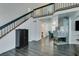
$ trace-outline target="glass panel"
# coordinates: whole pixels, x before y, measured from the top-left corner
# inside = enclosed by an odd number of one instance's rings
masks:
[[[24,17],[20,19],[20,24],[26,20],[26,17]]]
[[[14,23],[12,23],[12,30],[14,27]]]
[[[31,14],[28,14],[27,17],[27,19],[31,17]]]
[[[60,6],[57,2],[55,5],[55,10],[59,9]]]
[[[47,7],[44,7],[43,10],[43,15],[47,15],[48,14],[47,9]]]
[[[20,19],[20,23],[22,23],[24,21],[24,17]]]
[[[64,8],[62,6],[62,3],[60,3],[60,8]]]
[[[13,28],[13,24],[10,24],[10,30],[14,29]]]
[[[8,30],[9,32],[11,29],[11,25],[9,25]]]
[[[31,14],[29,14],[23,17],[26,19],[27,19],[31,17]]]
[[[44,7],[34,11],[34,17],[37,16],[41,16],[51,14],[54,12],[54,5],[49,5],[51,6]]]
[[[4,29],[2,29],[1,32],[2,32],[1,35],[2,35],[6,34],[4,33]]]
[[[8,33],[11,29],[11,25],[8,25]]]
[[[20,23],[20,20],[17,21],[17,27]]]
[[[48,13],[46,14],[52,14],[54,11],[54,7],[55,6],[51,5],[47,7],[47,11]]]
[[[7,33],[7,27],[5,27],[5,33]]]
[[[15,28],[17,25],[17,20],[15,23]]]
[[[76,5],[73,3],[71,3],[71,6]]]
[[[42,15],[42,11],[43,10],[39,9],[34,12],[35,16],[41,16]]]
[[[13,24],[13,28],[15,28],[15,21]]]
[[[61,3],[61,8],[64,8],[64,3]]]
[[[68,7],[69,5],[69,3],[65,3],[65,7]]]

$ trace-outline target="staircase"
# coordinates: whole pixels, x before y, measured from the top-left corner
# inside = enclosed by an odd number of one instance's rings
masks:
[[[79,4],[77,3],[51,3],[49,4],[48,4],[44,6],[36,8],[30,12],[29,12],[25,14],[10,22],[0,27],[0,39],[6,35],[17,27],[22,24],[26,21],[31,17],[36,18],[47,16],[52,15],[56,12],[59,11],[73,8],[78,7],[79,7]]]
[[[31,16],[31,13],[34,11],[32,11],[28,13],[23,15],[12,21],[0,27],[0,39],[10,32],[23,23],[28,20]]]

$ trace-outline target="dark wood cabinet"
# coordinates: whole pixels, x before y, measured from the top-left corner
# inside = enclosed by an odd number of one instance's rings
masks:
[[[17,29],[16,32],[16,48],[20,48],[28,45],[28,30],[26,29]]]

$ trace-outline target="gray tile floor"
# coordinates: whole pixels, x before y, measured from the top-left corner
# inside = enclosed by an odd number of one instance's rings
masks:
[[[69,44],[61,45],[54,45],[53,43],[53,39],[49,40],[51,39],[47,38],[46,39],[42,39],[39,41],[35,41],[29,42],[29,45],[23,48],[19,49],[13,49],[9,51],[2,54],[0,54],[0,56],[73,56],[77,54],[75,54],[76,52],[74,48],[74,45],[67,45]]]

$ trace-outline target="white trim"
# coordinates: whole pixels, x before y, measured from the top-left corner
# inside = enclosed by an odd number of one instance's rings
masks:
[[[65,10],[59,11],[54,13],[53,15],[57,15],[65,13],[72,12],[79,11],[79,7],[75,7],[77,8],[73,8]]]
[[[71,42],[71,18],[69,18],[69,45]]]

